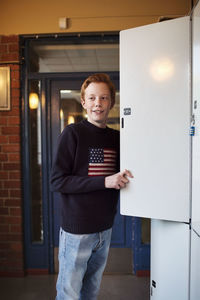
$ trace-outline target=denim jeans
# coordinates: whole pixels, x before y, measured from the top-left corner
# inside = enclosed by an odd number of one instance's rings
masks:
[[[60,231],[59,250],[59,271],[56,288],[57,292],[56,300],[96,300],[100,286],[102,276],[106,263],[108,255],[111,237],[112,229],[109,229],[99,233],[89,234],[73,234],[66,232],[61,227]]]

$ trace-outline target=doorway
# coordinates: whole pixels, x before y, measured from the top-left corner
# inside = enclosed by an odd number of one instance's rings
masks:
[[[54,153],[57,139],[63,127],[71,122],[77,122],[86,117],[80,105],[80,86],[86,77],[95,72],[103,72],[109,74],[116,87],[118,102],[109,119],[109,126],[119,129],[119,34],[109,34],[79,35],[70,35],[58,37],[22,37],[21,41],[24,51],[25,63],[22,68],[23,96],[22,114],[23,126],[22,130],[23,152],[24,203],[25,247],[26,255],[25,259],[26,269],[38,273],[53,273],[57,268],[57,257],[59,222],[59,202],[58,195],[52,194],[49,189],[49,179],[52,160]],[[110,273],[133,273],[133,265],[136,266],[138,259],[143,261],[144,252],[140,251],[145,247],[142,241],[142,222],[136,222],[130,217],[120,216],[119,206],[113,230],[111,249],[106,271]],[[31,106],[31,94],[37,97],[37,106]],[[141,267],[148,270],[149,262]],[[149,242],[145,248],[149,254]],[[141,264],[136,268],[140,268]]]

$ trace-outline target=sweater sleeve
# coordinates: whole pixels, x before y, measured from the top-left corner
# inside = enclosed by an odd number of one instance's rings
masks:
[[[77,138],[75,133],[69,125],[59,137],[57,150],[56,153],[51,172],[51,191],[65,193],[69,194],[82,193],[86,193],[105,189],[105,177],[103,176],[89,177],[91,176],[78,176],[75,174],[73,174],[73,170],[76,152],[77,142]]]

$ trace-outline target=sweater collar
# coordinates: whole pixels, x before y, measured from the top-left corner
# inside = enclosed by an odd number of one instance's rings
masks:
[[[103,133],[107,132],[109,128],[106,126],[106,128],[102,128],[98,127],[91,123],[87,120],[86,119],[82,121],[82,123],[93,131],[97,132],[98,133]]]

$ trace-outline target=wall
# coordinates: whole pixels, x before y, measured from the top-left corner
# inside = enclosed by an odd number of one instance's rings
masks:
[[[6,35],[15,34],[28,34],[51,33],[105,31],[118,31],[124,29],[156,22],[160,16],[181,16],[189,13],[191,0],[145,0],[141,1],[135,0],[92,0],[94,1],[88,0],[56,0],[58,1],[50,0],[36,0],[32,1],[22,0],[1,0],[0,19],[0,34]],[[64,17],[69,18],[69,28],[66,30],[60,30],[58,24],[59,17]]]
[[[1,0],[0,19],[0,64],[10,66],[11,70],[11,110],[7,112],[0,112],[0,276],[20,276],[24,275],[23,228],[23,223],[22,212],[23,206],[21,172],[20,143],[20,77],[19,54],[19,34],[41,34],[77,32],[112,31],[118,31],[124,29],[156,22],[160,16],[180,16],[188,14],[191,0],[143,0],[142,2],[134,0],[83,0],[59,0],[55,1],[51,0],[36,0],[32,1],[22,0]],[[67,17],[69,20],[69,27],[65,30],[60,30],[58,24],[59,17]]]
[[[23,257],[23,245],[22,212],[21,185],[21,170],[20,147],[20,68],[18,63],[19,59],[19,40],[18,36],[0,36],[0,63],[6,62],[3,66],[10,66],[11,72],[11,111],[0,111],[0,275],[11,275],[20,276],[24,274]],[[15,64],[8,63],[15,60]]]

